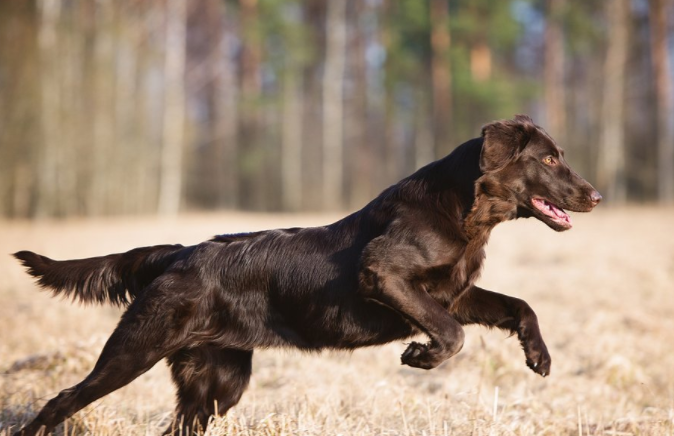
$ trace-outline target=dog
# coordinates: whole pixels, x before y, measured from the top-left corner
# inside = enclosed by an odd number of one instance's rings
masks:
[[[55,396],[17,436],[47,432],[90,403],[131,382],[166,357],[178,392],[175,421],[163,434],[188,434],[205,428],[211,414],[224,414],[239,401],[249,382],[254,348],[295,347],[302,350],[347,349],[383,344],[421,334],[428,336],[427,343],[411,342],[401,356],[402,364],[424,369],[433,369],[460,351],[464,342],[463,325],[474,324],[495,327],[517,335],[528,367],[544,377],[550,374],[551,359],[539,328],[536,314],[525,301],[475,286],[485,257],[484,248],[493,227],[506,220],[534,217],[558,232],[572,228],[571,219],[564,209],[588,213],[602,200],[601,194],[570,168],[555,141],[526,115],[517,115],[511,120],[496,121],[484,126],[480,137],[465,142],[447,156],[428,165],[384,191],[362,209],[330,225],[311,228],[294,228],[217,236],[196,246],[166,245],[139,248],[120,254],[77,260],[56,261],[25,250],[15,254],[41,287],[85,303],[109,303],[127,307],[90,374],[81,382]]]

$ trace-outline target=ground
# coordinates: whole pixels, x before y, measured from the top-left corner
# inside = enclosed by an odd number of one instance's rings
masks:
[[[536,311],[553,360],[552,374],[544,379],[527,369],[516,338],[480,327],[467,327],[463,351],[437,369],[426,371],[399,365],[404,343],[341,353],[304,354],[287,350],[264,350],[255,353],[252,383],[239,405],[225,417],[216,418],[208,434],[255,435],[624,435],[674,435],[674,210],[647,207],[614,209],[601,205],[593,214],[574,214],[574,229],[558,234],[533,219],[502,224],[494,230],[480,286],[527,300]],[[2,254],[0,264],[0,436],[28,421],[51,396],[78,382],[87,374],[122,312],[110,307],[82,307],[41,293],[12,257]],[[25,222],[0,222],[0,247],[3,254],[28,249],[58,259],[86,257],[124,251],[138,246],[168,243],[193,244],[217,234],[268,228],[324,224],[337,219],[337,215],[254,215],[224,213],[215,215],[188,215],[173,220],[125,219]],[[155,435],[170,421],[174,392],[166,366],[161,363],[133,383],[86,408],[57,429],[56,434]]]

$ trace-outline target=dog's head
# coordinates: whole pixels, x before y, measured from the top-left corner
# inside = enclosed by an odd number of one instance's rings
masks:
[[[480,179],[478,187],[482,194],[496,201],[502,201],[514,209],[515,217],[535,217],[557,231],[562,231],[571,228],[571,219],[564,209],[577,212],[589,212],[598,204],[602,197],[594,187],[571,169],[564,158],[564,152],[544,130],[534,124],[529,116],[517,115],[513,120],[497,121],[484,126],[482,130],[483,146],[480,158],[480,168],[484,174]]]

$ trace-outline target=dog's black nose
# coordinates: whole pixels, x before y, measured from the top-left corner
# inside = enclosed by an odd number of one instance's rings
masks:
[[[594,207],[595,206],[603,199],[601,198],[603,198],[599,192],[595,190],[595,192],[594,190],[590,196],[590,199]]]

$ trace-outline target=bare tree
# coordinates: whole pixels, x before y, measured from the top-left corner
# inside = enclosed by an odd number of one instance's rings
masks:
[[[607,38],[608,42],[607,52],[604,67],[604,83],[603,87],[601,127],[599,143],[598,182],[601,190],[605,192],[608,199],[615,203],[622,203],[626,201],[627,191],[625,173],[625,136],[623,131],[625,123],[625,80],[627,64],[629,16],[629,0],[617,0],[605,3],[609,27]]]
[[[667,34],[669,13],[666,0],[650,0],[649,5],[651,40],[651,56],[655,80],[657,123],[658,175],[658,198],[662,203],[674,203],[674,104],[672,98],[672,79],[671,75],[669,53],[667,45]]]
[[[345,21],[346,9],[346,0],[332,0],[327,3],[325,64],[323,79],[323,197],[323,205],[325,209],[334,209],[342,206],[343,180],[343,89],[345,62],[346,34],[346,25]]]
[[[165,100],[163,119],[163,135],[158,212],[163,215],[175,215],[179,211],[182,191],[182,171],[185,113],[185,93],[184,80],[185,68],[186,2],[182,0],[167,0],[166,19],[164,76],[165,80],[164,86]]]

